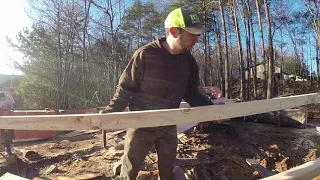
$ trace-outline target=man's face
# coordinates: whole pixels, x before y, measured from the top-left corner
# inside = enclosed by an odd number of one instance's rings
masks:
[[[192,49],[195,44],[196,43],[198,42],[197,35],[193,34],[190,33],[182,29],[179,35],[177,36],[176,40],[177,48],[183,53],[188,52]]]

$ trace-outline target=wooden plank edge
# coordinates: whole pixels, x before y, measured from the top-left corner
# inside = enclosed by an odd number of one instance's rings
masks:
[[[161,126],[174,125],[211,121],[231,118],[257,114],[291,108],[309,104],[316,104],[318,101],[318,96],[317,92],[312,94],[309,94],[287,97],[276,98],[272,99],[244,102],[231,104],[206,106],[190,108],[172,109],[126,112],[121,112],[105,114],[86,114],[52,115],[24,116],[0,116],[0,127],[3,129],[15,129],[38,130],[84,130],[107,129],[116,129],[135,128]]]
[[[261,180],[310,180],[320,175],[320,158],[315,159],[304,164],[293,168],[281,173],[279,173],[275,175],[264,178]]]
[[[25,178],[9,173],[10,172],[8,172],[5,173],[5,174],[0,177],[0,180],[30,180]]]

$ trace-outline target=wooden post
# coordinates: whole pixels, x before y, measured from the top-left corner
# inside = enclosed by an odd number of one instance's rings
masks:
[[[106,130],[102,130],[102,138],[103,136],[102,142],[102,146],[105,147],[107,146],[106,142],[107,144],[106,139]]]

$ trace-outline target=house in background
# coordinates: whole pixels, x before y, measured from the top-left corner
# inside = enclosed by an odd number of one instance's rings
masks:
[[[262,64],[258,64],[256,65],[257,71],[257,78],[263,80],[264,80],[264,74],[263,76],[264,70],[264,64],[260,63]],[[277,74],[279,75],[281,71],[281,68],[279,67],[275,67],[275,73],[274,71],[275,76]],[[254,75],[253,71],[253,68],[251,68],[250,76],[252,79]],[[247,80],[247,76],[248,72],[246,69],[245,73],[245,77]],[[268,76],[268,74],[265,75]],[[284,72],[283,74],[285,74]]]
[[[292,74],[289,74],[285,72],[282,72],[282,78],[283,80],[296,81],[307,81],[307,79],[305,79],[300,76]],[[257,79],[265,80],[264,79],[264,74],[263,76],[264,70],[264,65],[262,64],[258,64],[257,67]],[[276,78],[280,79],[281,73],[281,68],[276,66],[275,68],[274,77],[278,77]],[[250,78],[254,78],[253,69],[251,69]],[[245,72],[245,77],[247,80],[247,69]],[[268,76],[268,74],[265,75]]]

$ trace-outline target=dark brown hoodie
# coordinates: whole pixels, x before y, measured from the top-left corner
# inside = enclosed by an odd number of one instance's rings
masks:
[[[163,38],[152,42],[138,49],[133,55],[129,63],[120,77],[116,92],[106,110],[108,112],[122,112],[129,104],[129,109],[132,111],[142,110],[167,109],[178,108],[182,100],[183,99],[192,106],[197,106],[212,105],[212,103],[206,100],[202,94],[198,91],[199,82],[198,67],[196,62],[192,55],[189,52],[177,55],[171,54],[160,44],[166,40]]]

